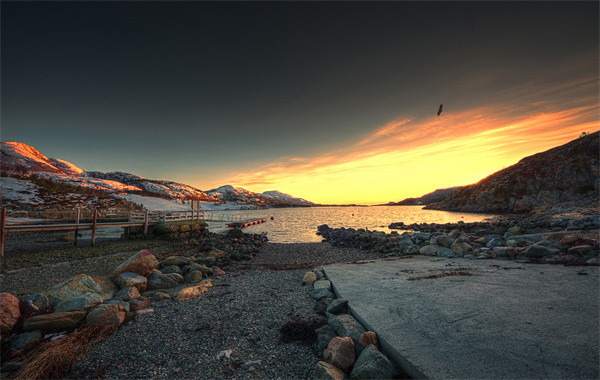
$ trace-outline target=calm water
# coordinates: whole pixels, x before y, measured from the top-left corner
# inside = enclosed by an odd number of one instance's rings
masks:
[[[244,228],[244,232],[251,233],[259,233],[266,232],[270,242],[283,243],[310,242],[319,242],[323,239],[316,234],[318,225],[326,224],[333,228],[345,227],[362,228],[387,232],[392,232],[386,227],[391,223],[395,222],[414,223],[454,223],[459,221],[470,222],[482,221],[495,215],[488,214],[475,214],[428,210],[422,210],[422,206],[374,206],[372,207],[335,207],[295,208],[218,212],[218,214],[231,214],[249,218],[265,218],[268,222]]]

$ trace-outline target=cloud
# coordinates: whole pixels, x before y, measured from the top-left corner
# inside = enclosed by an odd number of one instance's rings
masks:
[[[342,195],[357,202],[388,201],[410,196],[418,196],[438,188],[472,183],[502,168],[513,164],[523,157],[563,144],[578,137],[581,132],[599,130],[597,118],[598,103],[584,106],[550,111],[547,102],[528,105],[534,108],[543,108],[543,112],[524,113],[510,107],[483,107],[447,114],[442,117],[394,121],[374,130],[372,134],[343,149],[310,157],[290,157],[272,162],[251,173],[239,173],[230,180],[238,186],[260,188],[275,188],[316,202],[329,203],[343,202]]]

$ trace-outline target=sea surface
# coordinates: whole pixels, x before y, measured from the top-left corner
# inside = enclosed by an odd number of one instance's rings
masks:
[[[270,242],[285,243],[320,242],[323,237],[316,235],[318,225],[326,224],[333,228],[365,228],[388,233],[392,231],[387,226],[393,222],[416,223],[455,223],[459,221],[470,222],[478,222],[494,217],[494,214],[482,214],[462,213],[432,210],[423,210],[423,206],[372,206],[370,207],[325,207],[303,208],[285,208],[254,210],[221,211],[212,213],[212,217],[237,218],[243,219],[248,218],[253,219],[264,218],[267,222],[247,227],[242,230],[247,233],[267,233]],[[209,231],[219,232],[226,230],[223,223],[209,223]],[[208,211],[205,216],[211,216]]]

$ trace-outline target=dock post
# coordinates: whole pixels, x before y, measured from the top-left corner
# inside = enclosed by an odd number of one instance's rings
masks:
[[[1,257],[5,256],[4,255],[4,250],[5,232],[6,212],[6,207],[2,207],[0,214],[0,247]]]
[[[97,208],[94,208],[92,226],[92,237],[91,246],[93,247],[95,244],[95,236],[96,230],[97,216],[98,212]]]
[[[146,238],[147,233],[148,229],[149,219],[149,210],[147,209],[145,210],[144,225],[144,238]]]
[[[77,246],[78,240],[78,227],[79,229],[78,225],[75,230],[74,237],[74,246]],[[76,215],[76,224],[79,225],[80,221],[80,210],[78,207]]]

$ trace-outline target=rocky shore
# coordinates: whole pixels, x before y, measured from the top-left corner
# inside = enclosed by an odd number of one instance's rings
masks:
[[[209,236],[194,243],[160,246],[154,270],[144,275],[117,275],[118,268],[127,270],[128,255],[116,254],[106,257],[80,259],[69,264],[49,265],[4,273],[2,291],[16,294],[21,302],[34,305],[43,313],[50,312],[44,302],[53,308],[54,314],[69,314],[69,320],[79,329],[104,321],[111,321],[121,327],[112,335],[97,344],[62,377],[71,378],[249,378],[311,378],[316,364],[322,357],[313,344],[315,326],[327,324],[327,319],[314,310],[315,302],[310,295],[312,287],[302,285],[302,279],[307,269],[323,264],[379,258],[380,254],[353,249],[339,249],[325,243],[285,244],[266,243],[263,236],[233,233],[229,236]],[[57,342],[65,341],[77,333],[55,334],[68,329],[44,327],[33,317],[13,330],[3,341],[3,357],[4,371],[24,370],[28,353],[58,338]],[[65,299],[58,290],[76,282],[91,287],[81,296]],[[309,330],[311,338],[284,338],[285,326],[297,325]],[[191,288],[202,288],[188,297],[182,291]],[[137,258],[155,256],[148,251],[140,251]],[[56,268],[67,269],[57,278]],[[96,270],[93,277],[84,273],[90,269]]]
[[[75,260],[65,261],[67,256],[53,254],[62,248],[32,249],[28,259],[20,258],[24,253],[13,249],[2,266],[2,373],[9,378],[21,376],[37,362],[31,360],[42,352],[69,351],[68,346],[85,347],[77,342],[79,335],[88,336],[90,349],[51,373],[37,373],[43,377],[82,378],[228,378],[343,378],[404,377],[378,349],[376,335],[365,330],[347,312],[344,300],[336,300],[328,282],[317,268],[331,263],[352,262],[394,256],[421,255],[470,259],[518,259],[532,262],[574,265],[598,265],[600,219],[595,211],[587,214],[555,216],[539,215],[523,218],[506,217],[480,223],[418,224],[393,223],[390,227],[400,229],[390,234],[362,229],[319,227],[317,233],[325,239],[322,243],[285,244],[269,243],[264,235],[245,234],[236,229],[224,235],[206,233],[196,239],[177,241],[120,241],[94,247],[63,247],[65,251],[74,253]],[[44,265],[22,266],[42,260]],[[106,337],[95,341],[93,335]],[[385,375],[376,371],[384,367]]]
[[[350,247],[374,251],[390,256],[402,256],[418,254],[432,256],[473,259],[518,259],[544,263],[562,263],[599,265],[600,237],[598,233],[600,228],[600,216],[590,211],[588,215],[554,217],[547,215],[535,215],[525,218],[506,217],[487,222],[434,224],[407,224],[400,222],[390,224],[388,228],[403,230],[402,234],[395,231],[389,234],[383,232],[349,228],[334,228],[324,225],[318,226],[318,234],[332,245],[338,247]]]

